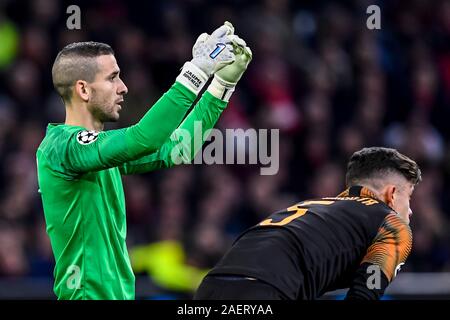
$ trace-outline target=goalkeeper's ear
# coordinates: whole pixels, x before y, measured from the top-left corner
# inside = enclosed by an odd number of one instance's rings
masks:
[[[91,92],[89,87],[87,81],[81,80],[77,80],[74,86],[73,92],[73,96],[76,95],[84,102],[88,102],[91,96]]]

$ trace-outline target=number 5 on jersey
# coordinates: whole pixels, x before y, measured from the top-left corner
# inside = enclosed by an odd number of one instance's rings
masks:
[[[272,222],[274,221],[270,218],[263,221],[258,225],[262,226],[283,226],[289,223],[295,219],[300,217],[307,213],[308,209],[306,208],[301,208],[301,206],[311,205],[315,204],[320,205],[329,205],[335,202],[333,201],[306,201],[299,204],[297,204],[286,209],[290,212],[295,212],[294,214],[290,215],[282,220],[278,222]]]

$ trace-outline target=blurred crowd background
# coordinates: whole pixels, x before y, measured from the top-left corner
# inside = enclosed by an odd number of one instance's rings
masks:
[[[115,51],[123,79],[129,90],[119,124],[108,125],[109,129],[128,126],[136,122],[171,85],[184,62],[191,59],[191,49],[198,35],[203,32],[210,33],[227,19],[234,24],[236,31],[252,49],[254,58],[217,125],[222,131],[226,128],[280,128],[280,169],[277,175],[260,176],[260,165],[188,165],[142,175],[124,177],[128,222],[128,244],[136,275],[144,275],[159,291],[189,297],[206,270],[214,265],[241,232],[273,212],[306,198],[335,195],[343,190],[346,161],[353,152],[365,146],[393,146],[419,162],[423,172],[423,182],[417,187],[412,199],[414,248],[403,270],[407,272],[450,272],[450,266],[450,42],[450,0],[331,1],[247,0],[214,1],[198,0],[168,1],[118,1],[0,0],[0,279],[52,279],[54,260],[48,238],[36,178],[35,153],[49,122],[64,122],[64,106],[52,87],[51,66],[58,51],[69,42],[93,40],[109,43]],[[381,30],[368,30],[366,8],[373,3],[381,7]],[[81,30],[68,30],[66,7],[75,3],[81,8]]]

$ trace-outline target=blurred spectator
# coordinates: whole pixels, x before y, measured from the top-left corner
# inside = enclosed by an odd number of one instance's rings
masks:
[[[25,238],[26,234],[24,226],[18,225],[14,225],[10,223],[1,221],[0,224],[0,275],[4,277],[18,277],[27,275],[29,268],[29,264],[25,249]]]
[[[13,62],[16,57],[19,41],[19,36],[18,31],[14,23],[5,18],[1,11],[1,3],[0,5],[0,44],[1,42],[0,51],[0,71],[6,68],[9,64]]]

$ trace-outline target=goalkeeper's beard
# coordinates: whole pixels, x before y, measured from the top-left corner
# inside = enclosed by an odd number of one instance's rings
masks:
[[[88,109],[94,118],[103,123],[108,122],[117,122],[120,116],[119,114],[120,108],[115,102],[104,101],[106,100],[99,97],[95,90],[93,90],[93,94]]]

